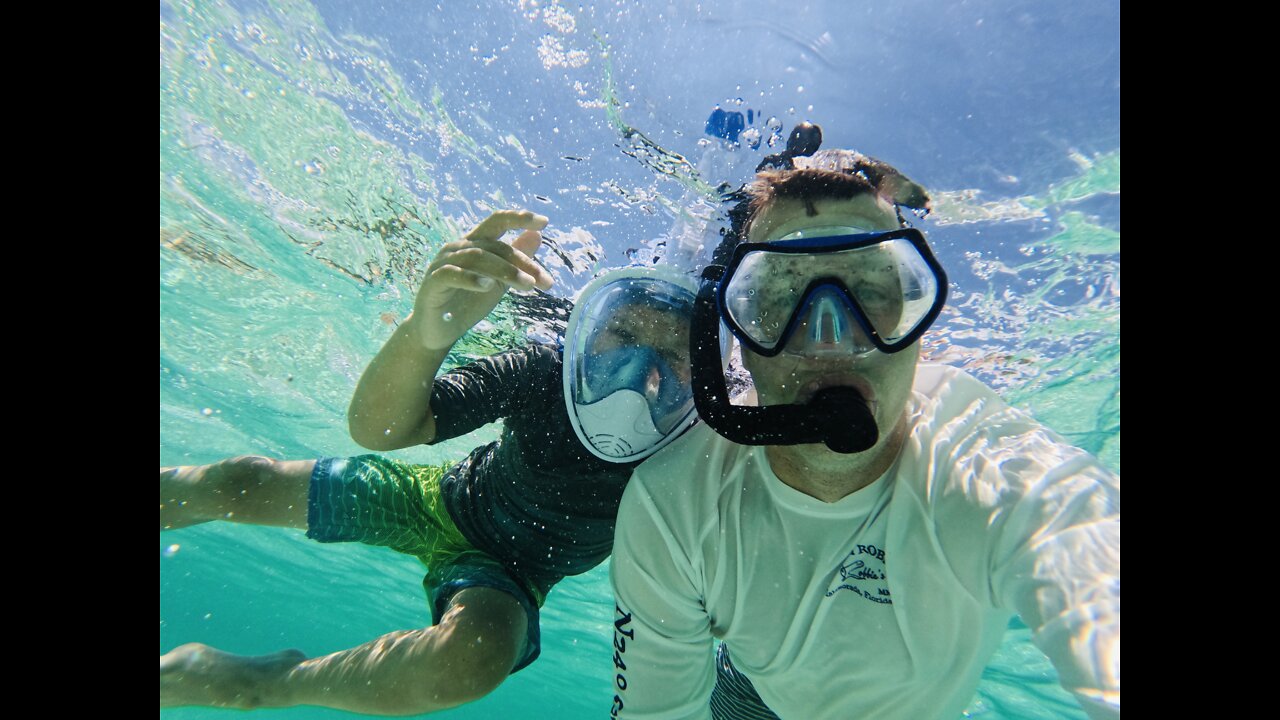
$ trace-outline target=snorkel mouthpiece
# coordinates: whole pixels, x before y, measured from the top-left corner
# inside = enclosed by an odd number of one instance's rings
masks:
[[[878,439],[878,428],[868,403],[857,389],[850,387],[832,387],[818,392],[808,404],[816,416],[825,419],[823,441],[832,452],[847,454],[862,452],[874,447]]]

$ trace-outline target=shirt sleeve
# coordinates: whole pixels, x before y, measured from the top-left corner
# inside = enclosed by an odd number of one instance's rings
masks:
[[[690,560],[688,544],[679,540],[639,480],[643,467],[636,472],[623,497],[619,511],[611,573],[616,603],[612,665],[614,696],[610,716],[614,718],[711,718],[709,701],[715,682],[713,641],[695,570]]]
[[[989,397],[974,390],[967,406],[970,416],[985,416],[951,451],[951,472],[941,492],[947,516],[938,523],[939,540],[975,596],[995,607],[1016,612],[1033,632],[1033,640],[1055,665],[1062,686],[1073,694],[1092,718],[1119,718],[1120,705],[1120,480],[1089,454],[1070,445],[1025,414],[1008,407],[980,383],[966,376],[960,381],[979,386]]]
[[[435,378],[430,401],[436,428],[435,442],[451,439],[518,412],[527,397],[543,397],[550,392],[559,392],[559,363],[556,351],[546,346],[531,345],[489,356],[458,367]]]

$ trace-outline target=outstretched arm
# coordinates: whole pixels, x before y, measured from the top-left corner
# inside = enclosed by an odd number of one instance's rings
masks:
[[[938,541],[975,597],[986,597],[995,607],[1017,612],[1033,633],[1033,640],[1055,665],[1061,683],[1092,718],[1118,718],[1120,708],[1120,480],[1086,452],[1073,447],[1021,412],[1010,408],[972,377],[958,376],[946,386],[943,401],[966,407],[971,416],[986,414],[974,432],[962,436],[948,452],[955,458],[946,484],[937,489],[937,501],[949,520],[939,526]]]
[[[1073,457],[1052,470],[1043,485],[1045,489],[1012,513],[1031,519],[1036,532],[1017,546],[1002,548],[996,557],[1007,558],[994,566],[993,586],[1003,606],[1014,608],[1033,631],[1033,640],[1055,665],[1063,688],[1074,694],[1089,717],[1100,720],[1120,717],[1120,531],[1118,478],[1114,478],[1090,457]]]
[[[539,232],[547,224],[547,218],[527,211],[500,211],[488,217],[461,240],[445,245],[430,265],[416,298],[413,313],[404,320],[362,374],[348,410],[349,430],[354,441],[369,449],[383,451],[431,442],[435,437],[435,418],[430,404],[432,381],[453,344],[494,308],[509,287],[524,290],[551,288],[552,278],[532,257],[542,241]],[[502,236],[512,230],[524,230],[511,244],[502,241]]]

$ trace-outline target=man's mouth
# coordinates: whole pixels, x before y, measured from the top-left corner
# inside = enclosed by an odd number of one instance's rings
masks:
[[[855,389],[861,394],[874,413],[876,400],[874,391],[868,381],[857,375],[845,373],[824,375],[801,385],[795,400],[797,404],[807,403],[820,392],[827,389],[838,387],[847,387]]]

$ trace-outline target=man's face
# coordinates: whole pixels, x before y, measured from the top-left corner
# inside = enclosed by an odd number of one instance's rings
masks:
[[[821,327],[811,329],[802,325],[788,341],[782,353],[772,358],[765,358],[749,351],[743,351],[743,362],[753,378],[761,405],[804,403],[824,389],[832,387],[855,387],[868,400],[882,438],[887,436],[903,415],[910,393],[919,356],[918,343],[897,353],[886,354],[877,350],[860,355],[840,351],[839,346],[822,347],[827,331]],[[825,226],[851,226],[875,230],[890,230],[899,227],[891,206],[868,194],[850,200],[825,200],[812,203],[817,215],[809,215],[803,203],[791,200],[779,201],[754,222],[748,241],[757,242],[777,239],[798,231]],[[857,335],[853,344],[870,344],[854,322],[851,331]],[[874,280],[885,285],[886,295],[897,278],[895,273],[892,280]],[[875,309],[866,307],[872,321],[876,322]],[[815,322],[816,313],[811,311],[805,322]]]

